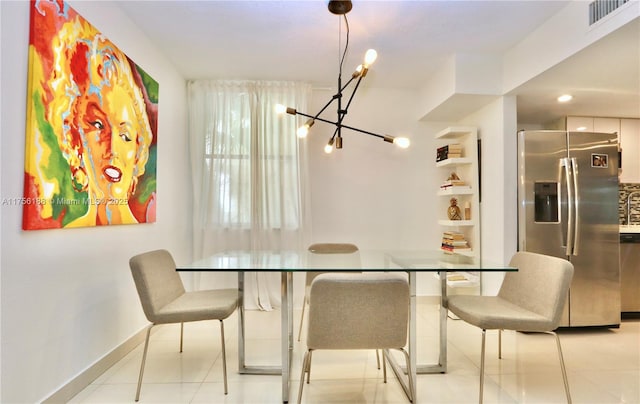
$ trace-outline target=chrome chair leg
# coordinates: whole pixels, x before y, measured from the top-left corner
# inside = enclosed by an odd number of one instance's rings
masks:
[[[413,374],[413,367],[416,364],[412,364],[411,361],[410,357],[407,351],[403,349],[402,348],[402,352],[403,352],[406,359],[406,364],[408,372],[409,375]],[[411,402],[415,402],[416,387],[413,383],[413,378],[409,376],[409,386],[411,393]]]
[[[479,399],[479,403],[482,404],[483,400],[484,373],[485,369],[484,367],[485,363],[485,357],[486,335],[486,331],[484,328],[482,331],[481,358],[480,369],[480,376]]]
[[[301,370],[300,380],[297,403],[300,404],[304,385],[305,373],[307,372],[308,368],[308,363],[310,359],[310,352],[311,351],[307,350],[304,355],[303,362]]]
[[[310,374],[312,358],[312,352],[310,349],[308,352],[308,361],[306,369],[307,377],[307,384],[309,384],[310,380]]]
[[[386,363],[388,360],[388,359],[387,355],[389,354],[387,350],[383,350],[383,379],[384,383],[387,383],[387,372]],[[376,350],[376,355],[378,352],[378,350]],[[379,369],[380,369],[379,365],[378,368]]]
[[[139,400],[141,387],[146,359],[149,341],[151,329],[155,324],[150,324],[147,329],[145,342],[139,375],[139,376],[135,400],[137,403]]]
[[[377,365],[377,369],[380,370],[380,361],[379,350],[376,349],[376,355]]]
[[[182,321],[180,324],[180,348],[179,352],[182,353],[183,351],[183,336],[184,324]]]
[[[498,332],[498,358],[501,359],[502,359],[502,329],[499,329]]]
[[[408,379],[409,393],[409,400],[414,403],[415,391],[415,387],[413,383],[413,378],[411,377],[412,371],[412,365],[409,354],[408,353],[404,348],[399,348],[398,351],[402,352],[405,358]]]
[[[224,329],[224,324],[222,320],[220,320],[221,339],[222,359],[223,368],[224,390],[224,394],[227,395],[228,393],[227,375],[226,356],[225,338]]]
[[[568,381],[568,379],[564,361],[559,337],[556,332],[551,331],[547,333],[555,336],[559,359],[561,367],[565,391],[568,404],[572,403]]]

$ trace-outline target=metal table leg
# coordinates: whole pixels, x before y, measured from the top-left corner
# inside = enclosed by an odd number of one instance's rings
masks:
[[[291,361],[292,357],[293,343],[293,327],[292,320],[293,314],[292,283],[292,273],[282,271],[281,276],[281,346],[282,366],[281,370],[282,378],[282,393],[283,403],[287,403],[289,400]]]
[[[447,367],[447,319],[448,310],[446,306],[446,271],[439,271],[439,278],[441,286],[441,297],[439,313],[439,357],[438,364],[428,364],[416,365],[416,373],[419,374],[442,373],[446,373]],[[416,281],[415,272],[410,272],[410,282],[413,281],[413,287],[412,291],[415,295],[415,283]],[[413,306],[414,313],[412,318],[413,324],[412,328],[414,333],[416,326],[415,309]],[[414,334],[414,343],[413,347],[409,346],[409,349],[415,350],[416,344]],[[413,278],[411,278],[411,274],[413,274]]]
[[[238,271],[238,289],[239,299],[238,310],[239,314],[238,341],[238,366],[240,375],[241,374],[282,375],[282,368],[279,366],[247,366],[245,362],[245,321],[244,298],[245,271]]]

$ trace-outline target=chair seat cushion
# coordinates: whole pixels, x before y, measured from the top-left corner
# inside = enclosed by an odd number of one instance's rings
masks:
[[[231,315],[237,307],[238,297],[237,289],[219,289],[215,290],[207,290],[187,292],[160,309],[151,321],[156,324],[160,324],[208,320],[221,320],[225,319]]]
[[[448,309],[463,320],[482,329],[505,329],[509,330],[537,332],[550,331],[554,328],[552,322],[547,318],[541,315],[518,306],[503,299],[497,296],[483,296],[456,295],[447,297]]]

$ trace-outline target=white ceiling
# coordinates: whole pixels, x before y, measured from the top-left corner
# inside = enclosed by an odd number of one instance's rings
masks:
[[[187,79],[215,78],[305,80],[317,87],[335,87],[341,46],[345,46],[345,30],[340,18],[327,11],[326,1],[312,0],[284,1],[202,1],[122,1],[118,3],[143,32],[151,38]],[[347,16],[350,27],[349,49],[344,66],[346,77],[360,62],[367,48],[376,48],[378,59],[367,77],[366,86],[413,88],[427,81],[432,73],[453,53],[502,54],[567,5],[568,1],[553,0],[503,1],[410,1],[406,0],[366,1],[354,1],[353,9]],[[636,21],[515,90],[513,94],[518,95],[519,122],[544,122],[563,115],[583,115],[640,117],[640,22]],[[559,89],[574,93],[575,99],[571,104],[558,107],[554,99]]]

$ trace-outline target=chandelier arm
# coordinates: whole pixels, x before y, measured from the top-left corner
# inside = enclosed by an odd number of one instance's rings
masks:
[[[344,109],[344,110],[345,115],[353,99],[363,77],[361,76],[360,76],[357,82]]]
[[[296,110],[295,112],[298,116],[299,115],[310,118],[314,120],[317,120],[322,122],[331,124],[337,126],[342,126],[337,123],[339,122],[334,122],[323,118],[317,117],[304,113],[300,112]]]
[[[340,131],[338,126],[336,124],[336,128],[328,143],[329,145],[333,145],[334,141],[336,137],[336,136],[341,137],[340,135]]]
[[[388,141],[391,137],[387,135],[382,135],[350,126],[335,122],[326,119],[320,118],[316,118],[316,120],[326,123],[331,124],[336,126],[336,133],[339,128],[343,128],[380,138],[384,140]],[[302,112],[296,111],[296,114],[299,115],[310,118],[313,118],[313,116]]]
[[[332,96],[332,98],[325,105],[315,116],[311,117],[307,115],[303,115],[309,117],[315,120],[319,118],[317,117],[328,108],[333,102],[334,101],[340,97],[342,95],[339,93]]]
[[[390,141],[388,139],[393,138],[390,136],[377,134],[372,132],[360,129],[346,125],[342,124],[341,127],[348,129],[365,134],[380,138],[386,141]]]
[[[355,78],[356,77],[351,77],[347,82],[347,83],[340,88],[339,93],[339,94],[337,94],[333,97],[337,97],[340,94],[348,87]]]

